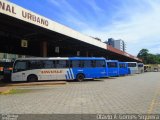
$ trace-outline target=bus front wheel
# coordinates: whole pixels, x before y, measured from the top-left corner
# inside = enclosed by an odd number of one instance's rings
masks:
[[[38,81],[38,77],[35,75],[30,75],[27,77],[27,81],[30,82],[34,82]]]
[[[84,80],[85,76],[82,74],[78,74],[76,78],[76,80],[80,82]]]

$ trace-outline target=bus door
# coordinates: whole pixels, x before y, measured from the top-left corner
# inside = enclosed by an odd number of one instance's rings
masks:
[[[71,62],[71,66],[70,66],[73,71],[74,77],[75,78],[76,78],[78,74],[83,74],[85,78],[95,78],[96,74],[95,73],[93,64],[92,60],[72,60]]]
[[[93,72],[96,78],[104,77],[108,77],[106,64],[105,61],[106,60],[98,60],[94,61],[95,63],[94,67],[95,65],[95,67]]]
[[[85,76],[85,78],[95,78],[96,77],[96,73],[95,73],[93,64],[93,60],[82,60],[84,61],[80,61],[82,62],[82,66],[81,66],[84,74]]]
[[[84,74],[85,76],[86,77],[83,66],[82,65],[82,61],[78,60],[70,60],[70,68],[69,68],[71,71],[71,72],[67,72],[66,76],[66,80],[67,79],[75,78],[74,79],[76,78],[78,74]],[[72,74],[71,76],[72,71],[74,73]]]

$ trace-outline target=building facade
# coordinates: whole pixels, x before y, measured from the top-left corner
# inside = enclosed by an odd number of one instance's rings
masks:
[[[113,38],[109,38],[107,43],[106,41],[105,44],[106,42],[109,46],[110,45],[113,47],[122,51],[126,51],[126,45],[124,41],[120,39],[118,40],[114,40]]]

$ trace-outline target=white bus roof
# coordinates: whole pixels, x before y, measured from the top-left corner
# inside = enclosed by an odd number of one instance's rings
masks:
[[[15,60],[68,60],[70,58],[66,57],[47,57],[49,58],[45,57],[33,57],[31,58],[18,58]]]
[[[68,59],[73,60],[93,60],[91,59],[98,60],[103,60],[106,58],[100,57],[32,57],[28,58],[18,58],[15,60],[70,60]]]
[[[138,63],[136,62],[125,62],[128,63]]]

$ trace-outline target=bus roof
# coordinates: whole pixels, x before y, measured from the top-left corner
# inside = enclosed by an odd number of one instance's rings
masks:
[[[136,63],[137,65],[137,62],[125,62],[128,63]]]
[[[118,62],[118,60],[106,60],[106,62]]]
[[[105,60],[105,58],[101,57],[69,57],[70,60]]]
[[[105,58],[101,57],[34,57],[30,58],[18,58],[15,60],[105,60]]]
[[[142,63],[137,63],[140,64],[144,64]]]
[[[127,64],[127,62],[119,62],[117,63],[123,64]]]
[[[66,57],[62,58],[58,57],[53,57],[55,58],[51,57],[46,58],[48,57],[31,57],[29,58],[18,58],[15,60],[59,60],[60,59],[65,60],[69,59]]]

